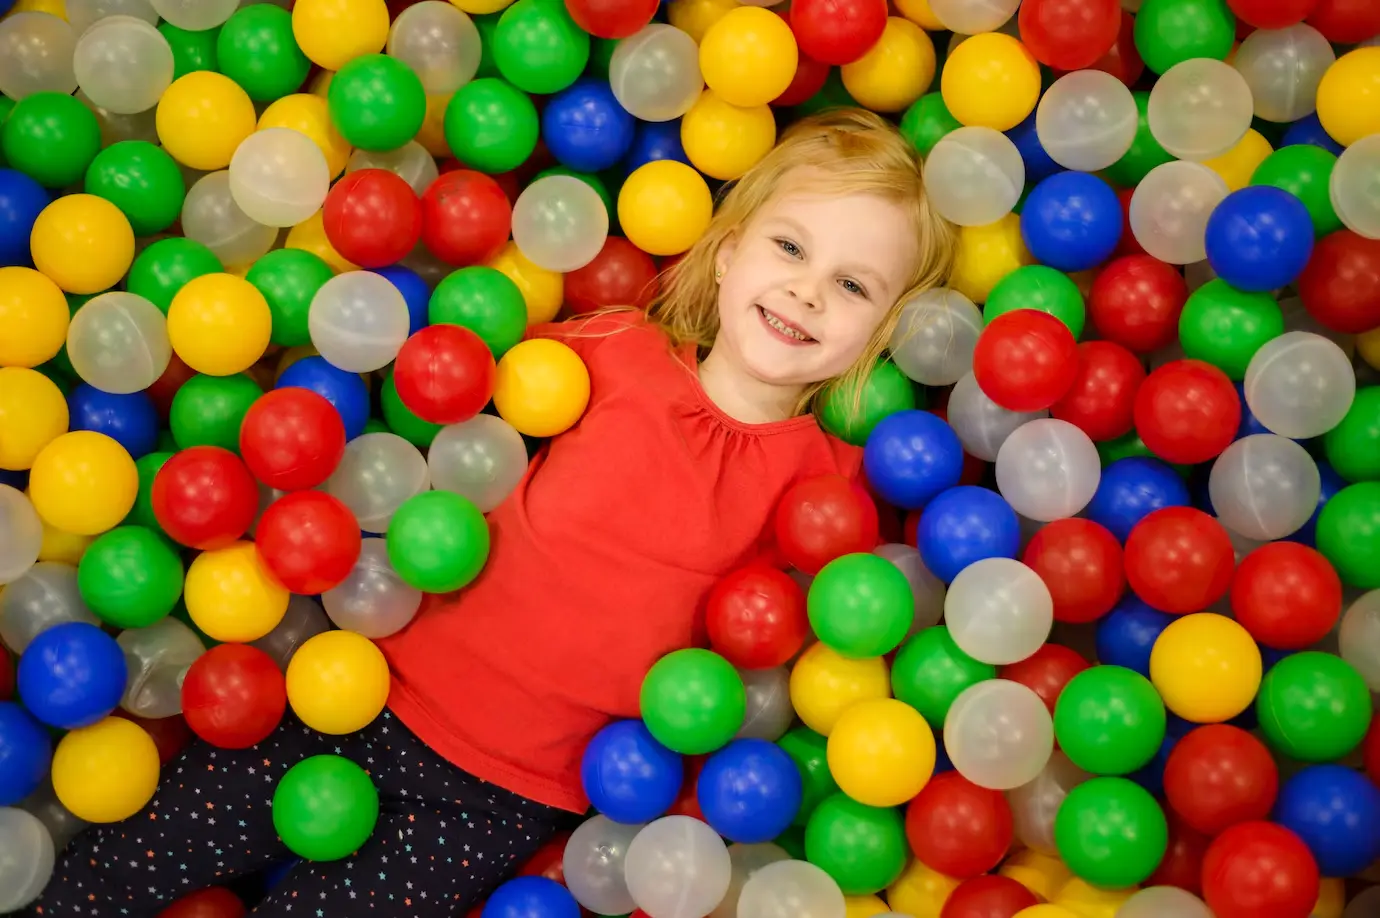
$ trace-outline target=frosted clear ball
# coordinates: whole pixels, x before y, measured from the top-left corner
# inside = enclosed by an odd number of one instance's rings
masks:
[[[527,451],[521,435],[505,421],[492,415],[480,414],[467,421],[442,427],[429,447],[427,460],[433,489],[452,491],[470,500],[481,512],[488,513],[509,496],[525,474],[528,466]]]
[[[410,141],[401,147],[387,152],[355,150],[347,162],[346,173],[373,168],[392,172],[405,180],[420,197],[438,176],[439,170],[436,161],[422,145],[415,141]]]
[[[25,574],[12,580],[0,595],[0,641],[16,654],[22,654],[32,640],[43,632],[56,625],[75,622],[99,625],[99,620],[87,607],[79,592],[76,567],[56,562],[39,562],[30,566]],[[0,486],[0,502],[13,499],[4,495],[9,486]]]
[[[1212,212],[1228,192],[1228,186],[1218,173],[1200,163],[1175,161],[1155,166],[1135,188],[1129,208],[1129,223],[1136,240],[1153,257],[1171,264],[1186,265],[1206,259],[1205,234],[1208,220]]]
[[[687,816],[674,815],[661,818],[648,824],[635,836],[628,849],[624,867],[628,890],[636,905],[644,911],[659,918],[703,918],[722,900],[728,889],[732,872],[731,860],[724,842],[717,833],[704,822]]]
[[[947,30],[967,36],[998,30],[1012,18],[1020,4],[1020,0],[930,0],[930,9]]]
[[[269,251],[277,240],[279,229],[251,219],[234,199],[228,170],[220,170],[206,175],[192,184],[183,203],[181,220],[184,236],[207,246],[223,264],[230,267],[248,265]]]
[[[66,0],[65,7],[68,21],[79,36],[98,21],[111,16],[130,16],[141,20],[151,25],[157,26],[159,17],[149,0]]]
[[[82,34],[75,48],[73,66],[78,84],[94,104],[116,114],[126,115],[140,113],[155,107],[173,79],[174,63],[172,51],[165,37],[152,25],[140,19],[127,16],[112,16],[100,20]]]
[[[1242,74],[1223,62],[1208,58],[1194,58],[1174,65],[1157,80],[1150,94],[1147,110],[1148,125],[1153,136],[1167,152],[1183,160],[1204,161],[1227,153],[1244,137],[1251,124],[1253,105],[1251,90]]]
[[[651,23],[633,35],[618,42],[609,65],[610,87],[620,105],[635,117],[643,121],[662,122],[681,117],[694,105],[703,87],[697,43],[687,33],[673,26],[661,23]]]
[[[1053,749],[1054,736],[1051,716],[1043,701],[1032,690],[1021,684],[1001,679],[981,681],[963,691],[951,706],[944,725],[944,747],[958,772],[973,783],[995,790],[1011,790],[1034,780],[1048,762]]]
[[[948,134],[936,144],[925,162],[924,175],[931,202],[941,216],[961,226],[983,226],[995,222],[1011,212],[1019,199],[1025,185],[1025,168],[1020,152],[1007,136],[988,127],[961,127]]]
[[[481,39],[478,29],[468,15],[450,3],[439,0],[425,0],[407,7],[392,23],[386,47],[387,54],[408,65],[419,76],[427,95],[449,95],[474,78],[479,66],[481,55]]]
[[[395,433],[365,433],[348,442],[341,461],[326,483],[326,491],[341,500],[353,513],[363,531],[384,534],[397,508],[409,498],[430,488],[427,462],[415,446]]]
[[[1331,44],[1313,26],[1299,23],[1279,30],[1255,30],[1242,42],[1233,59],[1233,66],[1243,77],[1253,97],[1255,114],[1266,121],[1285,123],[1300,120],[1315,111],[1317,90],[1324,74],[1337,58]]]
[[[1113,165],[1129,151],[1137,133],[1139,115],[1135,100],[1129,88],[1117,78],[1098,70],[1083,70],[1070,73],[1056,80],[1043,96],[1037,108],[1036,131],[1041,144],[1052,160],[1070,170],[1097,171]]]
[[[1380,240],[1380,134],[1374,134],[1356,141],[1341,154],[1334,168],[1329,185],[1331,201],[1339,217],[1346,226],[1359,235]]]
[[[1348,411],[1355,395],[1356,377],[1349,358],[1339,346],[1327,338],[1307,332],[1291,331],[1274,338],[1259,349],[1249,362],[1243,384],[1247,405],[1260,423],[1269,431],[1291,439],[1307,439],[1320,436],[1338,425]]]
[[[228,168],[230,187],[235,202],[252,221],[272,227],[291,227],[306,220],[322,207],[330,187],[329,167],[321,150],[314,141],[301,132],[286,128],[269,128],[250,135],[236,148]]]
[[[327,281],[314,295],[309,309],[308,324],[312,344],[327,361],[338,368],[352,372],[363,373],[382,368],[394,359],[408,336],[410,319],[406,303],[399,289],[381,275],[366,271],[353,271],[340,274]]]
[[[418,611],[423,598],[422,592],[404,583],[388,559],[385,540],[381,538],[363,539],[359,556],[349,575],[341,583],[322,594],[321,599],[328,617],[341,629],[354,632],[371,639],[380,639],[396,633],[409,624]]]
[[[751,875],[743,886],[738,905],[737,918],[847,918],[847,904],[837,882],[822,869],[805,861],[785,860],[764,866]]]
[[[1046,522],[1073,516],[1083,509],[1092,498],[1099,483],[1101,463],[1097,449],[1085,432],[1072,424],[1058,419],[1042,418],[1025,423],[1008,437],[999,450],[996,462],[996,478],[999,491],[1017,513],[1032,520]]]
[[[1214,461],[1209,478],[1209,493],[1212,506],[1223,525],[1247,538],[1259,541],[1272,541],[1290,535],[1307,523],[1317,506],[1321,485],[1317,466],[1304,447],[1293,440],[1272,434],[1256,434],[1236,440]]]
[[[54,843],[47,829],[37,817],[25,810],[13,807],[0,808],[0,913],[7,914],[29,904],[41,894],[53,872],[55,860]]]
[[[1380,886],[1375,886],[1366,889],[1357,895],[1347,906],[1342,918],[1371,918],[1380,913]]]
[[[308,639],[330,629],[330,622],[318,602],[313,598],[294,594],[290,597],[287,610],[282,619],[268,634],[252,642],[251,645],[267,653],[284,672],[297,651]]]
[[[1365,680],[1373,692],[1380,692],[1380,590],[1373,590],[1360,596],[1349,606],[1341,619],[1339,635],[1339,655],[1354,667]]]
[[[1007,799],[1012,811],[1015,836],[1027,847],[1050,854],[1057,853],[1054,831],[1054,823],[1060,804],[1073,788],[1091,778],[1090,774],[1072,763],[1064,752],[1055,751],[1036,777],[1030,781],[1006,792]]]
[[[886,543],[875,548],[873,553],[888,560],[899,569],[910,585],[914,599],[915,613],[910,631],[910,635],[937,624],[942,617],[947,586],[927,568],[917,549],[904,543]]]
[[[127,682],[121,706],[125,711],[140,717],[155,719],[181,714],[181,686],[187,670],[205,651],[204,645],[188,625],[173,617],[167,617],[147,627],[124,630],[117,638],[128,668]]]
[[[69,95],[78,86],[73,64],[77,33],[69,23],[49,13],[26,11],[11,14],[0,20],[0,93],[16,101],[38,92],[56,92]]]
[[[156,107],[141,112],[130,114],[119,114],[97,105],[79,88],[74,97],[95,114],[100,128],[102,146],[108,146],[118,142],[129,140],[141,140],[156,144],[160,143],[156,129]],[[184,182],[189,171],[183,166]]]
[[[959,379],[951,393],[947,411],[948,420],[966,451],[978,459],[991,462],[997,459],[1001,446],[1014,431],[1030,421],[1048,417],[1048,411],[1026,412],[1014,412],[997,405],[980,388],[970,370]]]
[[[1170,886],[1155,886],[1140,890],[1123,902],[1115,914],[1115,918],[1214,918],[1213,913],[1200,898],[1185,890]]]
[[[86,382],[104,391],[123,394],[141,391],[156,382],[169,365],[172,352],[167,330],[166,315],[143,296],[114,290],[94,297],[80,307],[70,322],[67,338],[68,356],[76,373]]]
[[[788,730],[794,721],[795,715],[789,696],[789,673],[785,666],[768,669],[754,670],[738,670],[746,691],[746,712],[743,725],[736,734],[734,738],[753,738],[775,742]]]
[[[1046,642],[1053,624],[1053,604],[1049,589],[1035,572],[1020,561],[999,557],[979,560],[964,568],[949,585],[945,601],[945,621],[956,646],[975,659],[989,664],[1006,665],[1026,659]]]
[[[55,850],[60,851],[78,834],[87,827],[87,823],[74,815],[58,800],[49,777],[37,790],[19,804],[19,808],[35,816],[47,830],[52,839]]]
[[[627,914],[637,907],[630,894],[625,876],[625,862],[630,844],[643,826],[616,823],[601,815],[596,815],[582,823],[572,834],[565,847],[562,866],[566,887],[580,905],[599,915]]]
[[[980,309],[961,292],[947,288],[933,288],[915,295],[903,305],[889,344],[892,360],[907,377],[924,385],[935,386],[952,385],[971,370],[976,343],[984,325]]]
[[[151,4],[161,17],[177,27],[190,31],[205,31],[221,25],[239,8],[239,0],[150,0]]]
[[[777,845],[769,843],[757,844],[733,844],[728,849],[732,870],[729,888],[723,899],[710,914],[708,918],[737,918],[739,902],[743,886],[752,875],[767,865],[790,859],[790,855]]]
[[[28,497],[22,492],[8,485],[0,484],[0,585],[9,584],[24,576],[34,567],[41,549],[43,533],[42,524]],[[0,640],[5,640],[3,612],[6,591],[0,591]]]
[[[586,265],[598,255],[607,238],[609,223],[608,210],[599,194],[583,180],[567,175],[554,175],[539,179],[522,191],[514,205],[512,216],[512,237],[518,248],[533,264],[550,271],[562,273],[573,271]]]

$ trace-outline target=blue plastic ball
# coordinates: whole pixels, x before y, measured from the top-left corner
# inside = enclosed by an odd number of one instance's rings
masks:
[[[1104,468],[1096,491],[1086,510],[1087,518],[1104,526],[1120,541],[1124,543],[1132,528],[1149,513],[1170,506],[1191,506],[1190,495],[1185,482],[1173,468],[1159,459],[1135,456],[1117,460]]]
[[[1039,140],[1036,127],[1037,115],[1033,112],[1020,124],[1004,133],[1014,143],[1023,160],[1027,184],[1035,184],[1052,175],[1066,170],[1050,157]]]
[[[1153,646],[1160,635],[1176,617],[1152,608],[1131,593],[1127,593],[1097,625],[1096,638],[1097,659],[1101,664],[1120,666],[1134,671],[1148,678],[1150,674],[1150,658]]]
[[[565,166],[578,171],[595,172],[615,166],[628,152],[634,139],[635,119],[618,102],[607,82],[586,78],[578,81],[549,100],[542,114],[542,137],[551,154]]]
[[[10,169],[0,169],[0,266],[27,266],[32,264],[30,248],[31,232],[40,212],[52,201],[49,194],[38,182],[21,172]]]
[[[864,462],[867,478],[879,495],[892,505],[906,509],[920,509],[939,493],[957,485],[963,471],[963,448],[957,435],[949,424],[931,411],[907,410],[889,415],[875,426],[865,445]]]
[[[29,713],[14,702],[0,702],[0,807],[15,805],[35,791],[48,773],[51,762],[51,741],[46,729]]]
[[[340,414],[345,428],[347,441],[361,435],[369,418],[370,399],[368,387],[358,374],[339,369],[317,355],[297,360],[279,376],[275,388],[300,387],[316,392],[332,404]]]
[[[481,918],[580,918],[581,912],[579,904],[564,886],[546,877],[529,876],[512,879],[495,889],[488,899],[481,913]]]
[[[117,642],[97,626],[82,622],[69,622],[47,629],[34,638],[19,660],[17,679],[19,694],[31,713],[43,723],[68,730],[93,724],[108,716],[118,705],[126,688],[127,668],[123,654]]]
[[[1282,784],[1271,818],[1299,836],[1309,848],[1317,862],[1321,875],[1329,877],[1347,877],[1361,872],[1380,856],[1380,790],[1361,772],[1336,764],[1307,766]]]
[[[642,122],[637,127],[631,147],[624,161],[625,172],[630,173],[649,162],[668,159],[690,165],[688,157],[684,150],[681,139],[681,123],[680,118],[665,122]]]
[[[73,431],[84,430],[105,434],[120,443],[133,458],[137,459],[156,449],[159,429],[159,415],[152,400],[145,391],[123,394],[109,393],[84,383],[74,388],[67,398],[70,418],[69,429]]]
[[[1296,542],[1311,547],[1316,547],[1316,529],[1318,520],[1323,508],[1335,495],[1349,484],[1325,460],[1315,457],[1315,464],[1320,476],[1320,491],[1317,504],[1309,520],[1295,532],[1285,537],[1285,540]]]
[[[1255,434],[1268,434],[1273,432],[1261,424],[1250,409],[1245,399],[1243,382],[1238,381],[1233,383],[1236,390],[1241,407],[1241,421],[1234,439],[1238,439]]]
[[[697,800],[706,821],[716,832],[734,842],[745,844],[770,841],[788,829],[802,804],[803,782],[799,769],[789,754],[776,744],[758,739],[739,739],[730,743],[706,761],[697,783]]]
[[[649,822],[665,814],[678,797],[684,779],[683,758],[658,742],[640,719],[613,722],[600,730],[586,746],[581,765],[581,778],[584,790],[592,805],[601,813],[617,823],[634,824]]]
[[[1030,193],[1022,209],[1020,224],[1023,238],[1031,254],[1041,263],[1065,272],[1083,271],[1096,266],[1110,257],[1120,241],[1123,225],[1122,207],[1117,195],[1106,182],[1088,173],[1066,171],[1052,175],[1037,184]]]
[[[401,264],[375,269],[371,272],[384,277],[402,294],[409,313],[409,335],[414,334],[428,324],[428,310],[431,291],[426,283],[417,272]]]
[[[1346,149],[1334,140],[1323,127],[1317,113],[1313,112],[1291,125],[1284,135],[1280,146],[1303,145],[1310,144],[1321,147],[1338,156]]]
[[[1285,287],[1296,279],[1306,266],[1313,250],[1314,231],[1311,217],[1305,205],[1291,193],[1269,185],[1245,187],[1228,195],[1215,208],[1208,220],[1205,239],[1208,262],[1219,277],[1234,288],[1254,292],[1266,292]]]
[[[1016,558],[1020,547],[1020,528],[1017,514],[997,492],[975,486],[956,486],[937,495],[925,508],[917,528],[918,549],[927,568],[944,582],[949,583],[967,566],[979,560],[996,557]]]

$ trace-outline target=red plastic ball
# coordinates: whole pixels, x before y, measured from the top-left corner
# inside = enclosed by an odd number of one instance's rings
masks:
[[[984,875],[965,880],[947,897],[938,918],[1011,918],[1023,909],[1035,906],[1039,901],[1034,894],[1014,879],[998,875]]]
[[[1341,615],[1343,596],[1340,578],[1331,563],[1315,549],[1297,543],[1280,541],[1260,546],[1248,554],[1238,566],[1231,590],[1231,606],[1236,619],[1261,645],[1282,650],[1299,650],[1316,644],[1332,630]]]
[[[244,905],[234,893],[223,887],[210,887],[190,894],[177,900],[158,914],[155,918],[243,918],[248,914]]]
[[[15,671],[14,662],[6,649],[0,648],[0,701],[9,701],[13,695],[15,687]]]
[[[788,574],[762,564],[753,564],[728,574],[716,583],[708,596],[705,614],[710,648],[721,655],[736,667],[747,669],[766,669],[783,665],[799,652],[808,636],[809,628],[804,591]]]
[[[1182,274],[1174,267],[1143,254],[1125,256],[1108,263],[1093,282],[1088,301],[1089,315],[1096,328],[1106,340],[1120,344],[1135,353],[1149,353],[1173,343],[1177,338],[1179,317],[1189,292]]]
[[[698,801],[697,784],[701,773],[708,759],[708,756],[686,756],[684,760],[684,776],[681,789],[676,799],[668,810],[666,815],[680,815],[703,821],[704,817]]]
[[[1338,44],[1356,44],[1380,34],[1380,6],[1372,0],[1318,0],[1306,21],[1331,42]]]
[[[1046,643],[1025,660],[1003,666],[999,671],[999,678],[1021,684],[1032,690],[1045,704],[1052,715],[1059,696],[1072,678],[1090,667],[1091,663],[1079,653],[1063,645]]]
[[[564,275],[565,303],[573,313],[580,314],[610,307],[629,306],[645,309],[657,293],[657,267],[652,258],[623,237],[609,236],[600,251],[590,263]]]
[[[1366,238],[1346,229],[1329,234],[1317,242],[1307,265],[1298,280],[1299,292],[1305,308],[1312,317],[1332,330],[1350,334],[1361,333],[1380,326],[1380,240]]]
[[[1216,367],[1201,361],[1182,359],[1165,364],[1149,374],[1137,393],[1134,411],[1135,428],[1145,445],[1157,456],[1171,463],[1198,464],[1215,458],[1233,442],[1241,420],[1241,402],[1228,376]]]
[[[339,413],[329,401],[314,391],[295,387],[288,387],[268,392],[255,401],[245,414],[240,431],[240,453],[249,469],[258,480],[270,487],[285,491],[312,489],[325,481],[335,469],[344,454],[346,439],[344,425]]]
[[[1227,0],[1227,4],[1234,14],[1244,22],[1258,29],[1280,29],[1303,21],[1318,4],[1318,0]]]
[[[161,718],[143,718],[118,708],[113,715],[130,721],[140,726],[154,741],[161,765],[165,765],[177,758],[185,747],[194,737],[182,714]]]
[[[1190,826],[1171,808],[1167,808],[1165,814],[1168,825],[1168,842],[1165,854],[1156,870],[1146,882],[1145,886],[1159,885],[1174,886],[1201,896],[1203,860],[1211,839]]]
[[[166,422],[170,415],[172,402],[176,394],[184,384],[198,374],[172,352],[168,365],[160,377],[144,391],[154,403],[161,419]]]
[[[807,574],[815,574],[827,563],[844,554],[871,551],[878,543],[879,521],[876,506],[863,489],[842,476],[831,474],[803,480],[790,488],[783,496],[776,510],[774,520],[775,537],[783,559],[790,565]]]
[[[353,513],[338,498],[320,491],[308,490],[287,494],[270,504],[258,522],[255,538],[259,553],[270,572],[291,592],[303,595],[315,595],[337,586],[348,576],[358,558],[361,546],[361,534]]]
[[[1109,341],[1089,341],[1078,345],[1078,365],[1074,383],[1066,394],[1050,408],[1051,416],[1079,427],[1094,441],[1114,439],[1127,433],[1133,428],[1135,397],[1147,374],[1138,357],[1122,345]]]
[[[1087,68],[1105,72],[1115,77],[1129,87],[1133,87],[1145,71],[1145,64],[1135,45],[1134,38],[1134,16],[1123,9],[1117,39],[1106,53]],[[1135,249],[1139,249],[1139,244],[1134,242],[1134,234],[1126,226],[1123,233],[1123,242],[1130,236]],[[1122,207],[1126,208],[1128,201],[1122,201]]]
[[[1076,70],[1089,67],[1116,44],[1120,28],[1122,11],[1118,0],[1024,0],[1019,10],[1018,23],[1021,40],[1039,62],[1061,70]]]
[[[1306,844],[1295,834],[1282,826],[1262,821],[1238,824],[1219,835],[1207,849],[1203,866],[1203,897],[1216,918],[1308,918],[1319,895],[1320,881],[1318,867]]]
[[[371,168],[351,172],[340,179],[331,189],[323,205],[323,228],[329,242],[342,257],[366,269],[388,266],[397,262],[411,252],[420,238],[422,230],[422,206],[415,192],[405,179],[388,170]]]
[[[519,876],[541,876],[564,885],[563,858],[566,846],[571,836],[571,832],[560,832],[543,844],[521,868],[518,873]]]
[[[773,107],[792,107],[803,103],[816,95],[824,86],[831,71],[831,66],[802,53],[798,55],[797,67],[790,84],[779,96],[770,103]],[[788,18],[788,14],[781,14],[784,18]]]
[[[430,252],[443,262],[457,267],[486,263],[499,253],[507,242],[511,229],[512,205],[495,178],[470,170],[458,169],[439,176],[422,195],[422,241]]]
[[[633,35],[651,21],[659,5],[659,0],[565,0],[565,6],[571,17],[581,29],[595,36],[608,39],[620,39]]]
[[[1067,393],[1073,384],[1078,370],[1077,345],[1072,333],[1064,323],[1054,316],[1031,309],[1018,309],[998,316],[989,323],[978,338],[973,360],[973,371],[980,388],[995,404],[1012,411],[1037,411],[1048,409]]]
[[[801,53],[821,63],[832,65],[843,65],[856,61],[868,52],[881,37],[885,28],[888,12],[885,0],[794,0],[790,8],[790,24]]]
[[[963,879],[980,875],[996,867],[1007,853],[1014,836],[1013,818],[1009,803],[1001,792],[978,786],[954,770],[933,777],[907,807],[905,825],[907,838],[916,857],[927,866],[947,876]]]
[[[1212,724],[1193,729],[1177,742],[1168,757],[1164,772],[1164,787],[1168,803],[1193,828],[1210,836],[1215,836],[1235,824],[1268,818],[1279,788],[1278,770],[1266,746],[1246,731],[1227,724]]]
[[[1122,216],[1122,232],[1116,247],[1113,252],[1113,257],[1117,259],[1134,255],[1147,255],[1146,251],[1136,238],[1130,220],[1130,206],[1135,190],[1133,186],[1118,190],[1117,194]]]
[[[1127,580],[1135,595],[1154,608],[1173,615],[1203,611],[1224,596],[1230,587],[1234,570],[1234,552],[1228,533],[1216,519],[1193,507],[1165,507],[1147,515],[1132,529],[1125,543],[1124,557]]]
[[[1023,554],[1022,561],[1039,575],[1051,592],[1056,620],[1075,624],[1095,621],[1110,612],[1125,591],[1125,580],[1122,547],[1113,534],[1099,523],[1079,518],[1069,518],[1055,521],[1043,527],[1032,537]]]
[[[458,325],[440,324],[421,329],[404,342],[394,363],[393,377],[399,397],[406,407],[425,421],[436,424],[455,424],[472,418],[483,409],[493,395],[496,365],[488,345],[472,330]]]
[[[1375,714],[1362,744],[1363,765],[1371,782],[1380,787],[1380,714]]]
[[[213,647],[195,661],[187,672],[182,689],[183,713],[189,727],[199,737],[217,748],[244,749],[261,742],[277,728],[286,709],[287,699],[284,674],[267,653],[251,645],[228,643]]]
[[[244,462],[232,452],[215,446],[195,446],[176,453],[163,465],[155,476],[151,491],[151,499],[155,518],[166,534],[175,541],[194,549],[209,550],[225,547],[239,539],[252,525],[258,510],[258,487]]]

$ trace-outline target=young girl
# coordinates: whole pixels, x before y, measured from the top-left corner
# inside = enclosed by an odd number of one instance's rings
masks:
[[[725,195],[707,232],[670,273],[664,292],[646,314],[623,310],[533,331],[568,343],[589,367],[593,393],[583,420],[545,446],[512,496],[491,514],[492,552],[482,576],[457,595],[433,597],[408,629],[380,643],[394,674],[387,711],[360,733],[341,737],[316,734],[291,716],[258,747],[232,752],[194,743],[169,767],[146,810],[120,824],[94,827],[67,848],[33,914],[151,918],[173,898],[290,857],[275,833],[269,804],[285,769],[315,753],[343,754],[368,769],[380,793],[381,815],[371,839],[345,861],[297,864],[255,912],[261,916],[459,916],[506,878],[568,819],[588,809],[578,769],[589,738],[613,719],[638,717],[640,684],[650,665],[669,651],[705,642],[699,608],[715,580],[759,555],[778,498],[800,478],[828,473],[858,474],[861,452],[823,433],[811,411],[822,388],[855,385],[885,348],[899,305],[911,291],[940,283],[949,266],[953,231],[928,206],[919,157],[891,126],[869,113],[845,109],[799,123]]]

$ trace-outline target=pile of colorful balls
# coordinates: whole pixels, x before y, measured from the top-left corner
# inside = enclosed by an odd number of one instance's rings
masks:
[[[489,513],[516,487],[533,446],[580,420],[590,379],[573,350],[524,336],[529,325],[612,306],[646,306],[662,270],[704,232],[717,190],[768,153],[785,123],[832,106],[857,105],[888,115],[922,154],[934,206],[960,229],[951,280],[906,302],[893,341],[857,398],[824,404],[825,426],[865,450],[865,483],[813,478],[790,491],[774,518],[780,557],[727,575],[706,604],[710,647],[669,654],[646,675],[640,720],[613,723],[587,749],[582,777],[597,814],[543,852],[474,914],[492,918],[634,915],[644,918],[1375,918],[1380,909],[1380,741],[1380,278],[1380,2],[1344,0],[800,0],[762,7],[726,0],[370,0],[0,0],[0,700],[0,913],[33,901],[74,832],[138,812],[187,738],[243,749],[268,736],[287,710],[332,735],[359,731],[383,709],[389,672],[373,641],[405,628],[427,594],[463,589],[486,564]],[[321,756],[287,772],[275,794],[274,823],[295,854],[318,861],[347,857],[373,831],[378,795],[362,769]],[[199,893],[167,914],[239,916],[245,905],[222,888]]]

